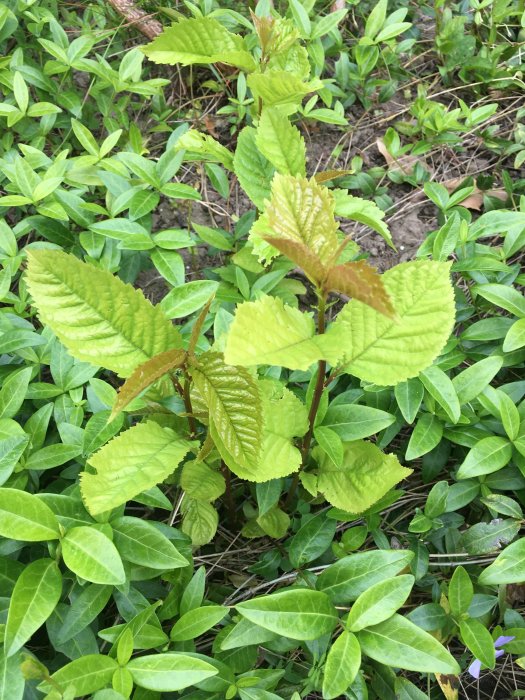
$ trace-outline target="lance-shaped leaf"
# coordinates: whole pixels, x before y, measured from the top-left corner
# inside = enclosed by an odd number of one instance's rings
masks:
[[[342,464],[338,466],[322,451],[316,451],[319,465],[318,488],[332,505],[352,513],[360,513],[367,509],[385,495],[392,487],[411,474],[413,470],[401,466],[395,455],[383,453],[377,446],[372,443],[364,441],[343,442],[344,452]]]
[[[256,141],[256,130],[252,127],[245,127],[239,135],[233,163],[235,173],[242,188],[259,210],[263,209],[265,200],[270,196],[271,183],[274,172],[274,167],[257,148]]]
[[[395,314],[391,301],[379,275],[376,269],[371,266],[364,260],[353,262],[347,262],[331,268],[328,272],[324,285],[325,291],[338,291],[362,302],[370,306],[383,315],[391,317]]]
[[[256,137],[256,144],[260,151],[272,164],[279,173],[305,177],[305,161],[306,160],[304,139],[296,126],[292,125],[284,111],[278,107],[266,107],[263,111],[259,121]]]
[[[246,302],[238,306],[226,340],[225,358],[228,363],[245,366],[265,365],[278,365],[292,369],[306,370],[315,362],[324,358],[334,365],[342,353],[343,348],[338,340],[337,329],[322,335],[315,335],[315,325],[311,316],[283,303],[280,298],[265,296],[254,302]]]
[[[124,377],[129,376],[138,365],[171,348],[181,347],[182,343],[179,332],[164,315],[160,308],[153,306],[140,291],[123,282],[109,272],[84,263],[74,256],[60,251],[43,249],[28,251],[29,261],[27,275],[28,286],[42,320],[54,333],[74,357],[114,371]]]
[[[136,368],[132,374],[121,387],[119,391],[109,421],[113,420],[115,416],[119,413],[135,398],[148,387],[171,370],[181,367],[185,360],[186,356],[186,352],[181,349],[173,349],[159,354]]]
[[[272,182],[271,197],[266,207],[264,217],[251,229],[269,239],[270,237],[285,238],[305,244],[313,252],[317,255],[323,264],[330,264],[339,246],[337,235],[338,225],[334,217],[334,201],[331,192],[325,187],[317,183],[314,178],[309,179],[276,174]]]
[[[345,306],[332,326],[342,331],[344,336],[343,345],[347,372],[367,381],[380,385],[393,385],[417,375],[434,361],[444,346],[453,328],[455,313],[454,295],[449,276],[450,263],[431,261],[418,261],[399,264],[381,276],[396,313],[396,319],[388,318],[355,298]]]
[[[250,53],[246,50],[244,39],[240,36],[230,32],[214,18],[208,17],[186,18],[174,23],[148,45],[144,46],[142,50],[149,59],[158,64],[180,64],[184,65],[217,63],[218,62],[236,66],[247,71],[253,71],[256,65]]]
[[[269,380],[262,380],[258,382],[262,401],[262,414],[261,421],[263,426],[261,440],[261,450],[255,472],[246,470],[235,461],[224,459],[233,472],[242,478],[258,482],[262,482],[288,475],[298,470],[301,464],[301,453],[293,444],[292,440],[305,434],[308,428],[308,420],[306,407],[294,394],[279,383]]]
[[[383,221],[385,214],[374,202],[357,197],[348,194],[346,190],[334,190],[333,193],[335,200],[335,211],[336,215],[353,220],[368,226],[380,234],[390,247],[395,248],[392,241],[392,237],[386,223]]]
[[[96,474],[85,472],[81,473],[81,492],[90,514],[95,515],[118,506],[165,480],[175,469],[190,449],[191,443],[180,437],[169,428],[163,428],[156,423],[150,421],[136,425],[120,434],[92,456],[88,463],[96,470]]]
[[[226,462],[233,460],[249,472],[253,472],[256,467],[261,447],[261,399],[256,381],[246,369],[226,364],[220,353],[206,352],[191,367],[191,374],[196,387],[208,406],[210,421],[210,432],[220,454]]]
[[[210,135],[202,133],[194,129],[190,129],[179,138],[175,146],[176,150],[183,149],[187,150],[184,156],[185,161],[202,160],[221,163],[228,170],[233,171],[233,153],[215,139]]]

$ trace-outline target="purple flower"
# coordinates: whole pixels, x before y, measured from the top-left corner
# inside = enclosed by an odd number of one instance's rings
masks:
[[[514,640],[516,636],[500,636],[494,641],[495,655],[496,659],[500,657],[505,653],[504,649],[500,649],[500,647]],[[482,663],[479,659],[475,659],[469,667],[468,671],[473,678],[479,679]]]

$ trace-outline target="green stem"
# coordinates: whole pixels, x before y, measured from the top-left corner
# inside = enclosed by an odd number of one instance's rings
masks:
[[[308,418],[309,426],[308,430],[303,440],[301,448],[302,460],[302,467],[305,464],[310,447],[315,425],[315,421],[319,407],[325,383],[326,369],[326,361],[321,359],[318,363],[317,377]],[[319,295],[318,314],[318,334],[324,334],[326,320],[325,316],[326,312],[326,296],[324,293]],[[292,501],[299,483],[299,472],[297,472],[292,480],[286,501],[285,507],[290,505]]]

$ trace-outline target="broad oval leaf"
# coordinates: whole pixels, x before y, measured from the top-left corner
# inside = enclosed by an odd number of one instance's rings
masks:
[[[44,682],[40,687],[48,692],[56,685],[64,689],[74,685],[74,698],[81,697],[95,692],[110,685],[113,675],[118,668],[118,664],[116,660],[110,657],[99,654],[88,654],[67,664],[51,675],[54,685]]]
[[[171,641],[185,641],[194,639],[209,630],[222,620],[229,612],[229,608],[218,605],[211,605],[201,607],[191,610],[186,613],[176,622],[171,631],[170,635]]]
[[[190,443],[168,428],[163,428],[156,423],[149,421],[134,426],[113,439],[91,457],[88,463],[96,470],[96,474],[81,472],[81,493],[87,508],[93,516],[116,507],[163,481],[173,472],[190,448]]]
[[[353,682],[361,665],[361,649],[358,641],[354,634],[345,630],[336,640],[329,650],[324,668],[322,691],[323,699],[330,700],[341,697]]]
[[[347,372],[367,381],[380,385],[393,385],[417,375],[434,361],[447,341],[453,326],[455,314],[454,297],[449,275],[450,263],[431,261],[416,261],[398,265],[383,274],[382,279],[397,315],[395,319],[389,319],[358,300],[352,300],[343,309],[333,326],[341,330]]]
[[[62,556],[67,567],[73,572],[82,578],[93,583],[119,585],[123,584],[126,578],[121,558],[115,546],[109,538],[97,529],[87,526],[79,526],[68,531],[62,542]]]
[[[269,595],[252,599],[236,605],[236,608],[241,615],[253,623],[270,631],[288,638],[300,640],[312,640],[331,632],[334,628],[338,620],[336,612],[329,598],[325,593],[308,589],[296,589],[283,591]]]
[[[404,603],[410,594],[415,580],[412,575],[401,575],[396,577],[379,582],[371,586],[359,596],[353,605],[346,621],[347,628],[352,632],[356,632],[379,623],[392,616]]]
[[[55,608],[62,592],[62,576],[56,562],[50,559],[38,559],[27,566],[20,575],[13,590],[10,603],[5,631],[4,647],[6,655],[10,656],[19,650],[44,623],[49,617]]]
[[[377,433],[395,422],[395,418],[392,414],[382,410],[364,405],[352,404],[337,404],[329,407],[323,420],[322,425],[331,429],[344,441],[354,441]]]
[[[511,544],[498,556],[494,562],[481,573],[478,580],[481,585],[499,585],[523,582],[525,579],[525,538],[521,538]]]
[[[209,663],[186,654],[172,653],[162,653],[135,658],[128,662],[126,668],[131,672],[135,684],[146,689],[161,692],[169,692],[181,690],[200,682],[217,674],[217,669]]]
[[[469,452],[460,467],[457,473],[457,479],[466,479],[492,473],[504,467],[510,461],[512,454],[512,444],[505,438],[497,436],[492,436],[480,440]]]
[[[259,210],[263,209],[265,201],[270,195],[271,182],[274,172],[274,167],[259,151],[256,145],[256,129],[247,126],[239,134],[233,161],[234,170],[241,186],[251,200]]]
[[[394,614],[391,618],[374,626],[361,631],[357,635],[363,652],[371,658],[388,666],[425,673],[457,674],[461,671],[459,665],[446,648],[433,637],[400,615]]]
[[[114,535],[114,542],[121,556],[126,560],[141,566],[154,569],[167,570],[188,566],[188,562],[178,551],[170,540],[165,536],[152,524],[145,520],[129,516],[122,516],[111,521]]]
[[[58,520],[52,510],[36,496],[17,489],[3,488],[0,491],[0,536],[7,538],[29,542],[44,541],[58,539],[60,532]]]
[[[162,352],[182,345],[180,334],[159,309],[146,300],[142,292],[124,283],[109,272],[84,263],[74,256],[60,251],[40,249],[28,251],[27,284],[42,320],[60,340],[74,357],[114,371],[124,377],[129,376],[137,366]]]
[[[495,651],[494,642],[488,629],[482,623],[475,619],[466,619],[460,621],[459,625],[461,637],[464,643],[476,658],[480,660],[487,667],[493,669],[495,666]]]
[[[383,580],[394,576],[408,566],[414,556],[413,552],[406,550],[376,550],[367,552],[361,552],[347,556],[327,568],[318,576],[318,588],[326,593],[335,604],[345,604],[355,600],[372,585]]]

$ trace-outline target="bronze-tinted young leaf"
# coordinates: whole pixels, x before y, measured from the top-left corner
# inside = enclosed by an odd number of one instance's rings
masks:
[[[318,184],[314,178],[309,179],[276,174],[272,182],[270,202],[267,202],[264,218],[254,224],[252,231],[263,236],[289,239],[305,244],[325,264],[330,263],[339,245],[337,234],[338,225],[334,216],[335,201],[329,189]]]
[[[395,312],[388,294],[376,269],[363,260],[337,265],[329,270],[324,285],[325,291],[338,291],[362,302],[373,308],[380,313],[390,317],[394,316]]]
[[[319,172],[314,175],[316,182],[320,184],[331,181],[338,178],[346,175],[351,174],[352,170],[336,169],[335,170],[331,170]]]
[[[186,357],[186,352],[181,349],[172,349],[157,355],[146,362],[138,366],[130,377],[125,382],[121,387],[117,396],[110,419],[110,421],[119,413],[136,397],[149,386],[164,375],[169,371],[181,366],[184,362]]]
[[[293,262],[304,271],[308,278],[318,286],[320,287],[327,274],[327,270],[316,253],[311,250],[304,243],[286,238],[280,238],[268,236],[264,239],[273,246]]]
[[[261,399],[256,381],[247,369],[226,364],[221,353],[205,352],[192,365],[190,371],[196,387],[208,406],[210,419],[210,431],[219,452],[226,463],[232,460],[250,472],[255,471],[260,453],[262,432],[261,417],[262,412]]]

